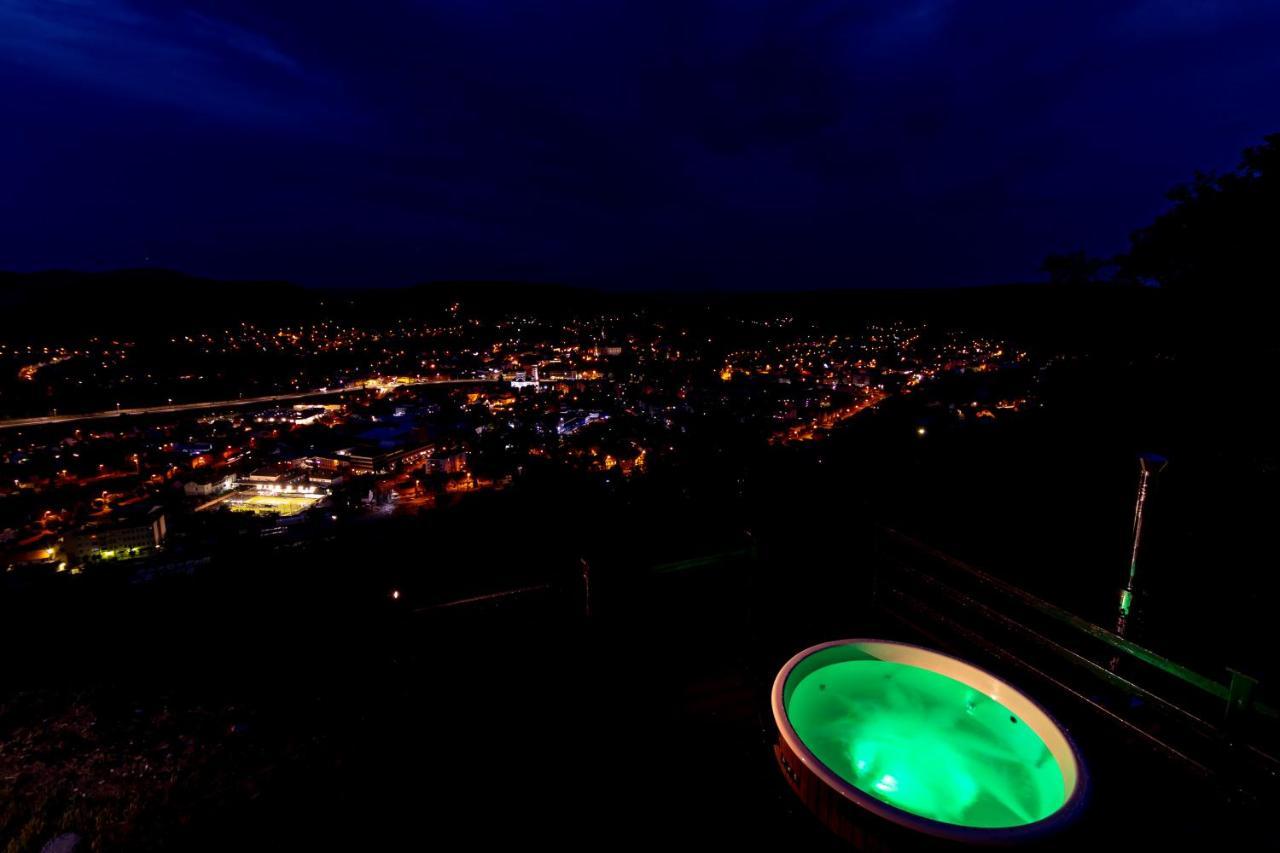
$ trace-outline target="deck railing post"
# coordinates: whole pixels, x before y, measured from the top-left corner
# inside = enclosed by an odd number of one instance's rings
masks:
[[[1225,718],[1228,723],[1236,723],[1248,715],[1251,709],[1254,694],[1258,683],[1258,679],[1237,670],[1229,668],[1230,678]]]

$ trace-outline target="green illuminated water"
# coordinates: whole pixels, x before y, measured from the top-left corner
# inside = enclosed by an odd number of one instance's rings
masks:
[[[787,705],[787,714],[798,736],[824,765],[863,792],[913,814],[951,824],[984,828],[1019,826],[1045,818],[1060,808],[1066,799],[1062,771],[1039,735],[999,703],[954,679],[914,666],[875,660],[855,660],[828,664],[808,674],[795,685]]]

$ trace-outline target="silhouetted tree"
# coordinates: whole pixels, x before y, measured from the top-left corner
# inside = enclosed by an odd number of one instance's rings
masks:
[[[1130,252],[1121,259],[1121,272],[1136,279],[1150,281],[1175,290],[1237,290],[1274,284],[1280,281],[1280,133],[1267,136],[1263,145],[1247,149],[1237,170],[1220,176],[1199,173],[1191,184],[1176,187],[1167,195],[1173,205],[1150,225],[1133,233]]]
[[[1052,283],[1066,285],[1082,285],[1098,283],[1102,280],[1099,274],[1112,263],[1103,259],[1089,257],[1084,250],[1078,250],[1073,252],[1048,255],[1042,263],[1041,271],[1048,274]]]

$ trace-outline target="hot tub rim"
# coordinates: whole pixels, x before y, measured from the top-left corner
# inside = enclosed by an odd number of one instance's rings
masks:
[[[864,637],[829,641],[808,647],[793,655],[781,668],[775,678],[771,693],[772,713],[781,738],[809,771],[848,801],[891,823],[937,838],[971,844],[1006,845],[1037,839],[1055,833],[1075,821],[1084,804],[1088,786],[1087,772],[1078,747],[1067,728],[1038,702],[1003,679],[974,664],[948,653],[907,642]],[[793,727],[785,707],[786,683],[797,665],[816,653],[838,646],[857,646],[869,644],[895,646],[951,660],[972,668],[1006,688],[1041,713],[1063,737],[1075,766],[1076,778],[1074,787],[1060,807],[1039,820],[1017,826],[986,828],[965,826],[932,819],[899,808],[872,796],[841,777],[814,755]],[[999,698],[989,697],[1003,705]]]

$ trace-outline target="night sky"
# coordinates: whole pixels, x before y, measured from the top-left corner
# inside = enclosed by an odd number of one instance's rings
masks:
[[[855,286],[944,286],[1033,279],[1046,252],[1080,249],[1111,255],[1163,206],[1164,191],[1200,170],[1230,169],[1242,148],[1280,129],[1280,2],[1199,2],[1195,0],[900,0],[823,2],[742,0],[347,2],[126,2],[122,0],[0,0],[0,269],[163,267],[226,278],[278,278],[323,285],[386,285],[447,278],[523,279],[615,287],[796,289]]]

